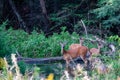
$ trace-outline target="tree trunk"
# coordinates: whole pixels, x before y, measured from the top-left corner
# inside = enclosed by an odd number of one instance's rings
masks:
[[[49,32],[50,26],[50,22],[48,17],[47,12],[45,5],[45,1],[43,0],[38,0],[40,1],[40,5],[42,10],[43,18],[43,26],[44,24],[43,28],[44,26],[43,30],[45,33],[45,34]]]
[[[19,22],[20,28],[23,28],[26,32],[30,32],[29,31],[27,28],[25,23],[21,17],[16,9],[16,8],[12,0],[8,0],[9,3],[11,8],[12,8],[13,12],[17,18]]]

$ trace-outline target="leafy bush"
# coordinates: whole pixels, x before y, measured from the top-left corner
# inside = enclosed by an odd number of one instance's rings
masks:
[[[1,57],[6,56],[7,56],[11,53],[16,52],[16,50],[19,50],[22,42],[26,41],[28,36],[28,34],[22,30],[12,30],[14,29],[5,30],[5,26],[4,23],[3,23],[0,28],[0,42],[1,40],[0,47],[1,49],[0,53],[1,55],[0,56],[3,56]]]
[[[0,56],[7,56],[11,54],[11,53],[15,53],[17,50],[22,56],[27,57],[41,57],[56,56],[60,55],[60,47],[59,43],[60,41],[65,42],[63,41],[68,41],[68,43],[67,48],[70,43],[78,42],[78,39],[76,39],[77,38],[80,36],[74,32],[71,36],[71,34],[68,33],[70,32],[65,31],[66,29],[65,27],[61,28],[62,30],[61,34],[55,33],[51,36],[49,37],[45,37],[44,33],[40,33],[39,35],[36,31],[33,31],[30,35],[22,30],[13,30],[12,28],[7,30],[4,29],[5,25],[3,24],[0,26],[3,26],[4,25],[4,27],[0,27],[0,38],[1,36],[0,41],[3,43],[0,43],[0,50],[1,48],[0,53],[1,55]],[[72,39],[72,37],[76,37],[75,38],[75,40]]]
[[[93,12],[94,13],[96,14],[97,19],[99,19],[101,21],[103,29],[107,29],[113,27],[115,27],[115,25],[119,25],[120,24],[119,19],[120,21],[120,16],[119,12],[120,8],[119,3],[120,5],[120,0],[99,0],[97,6],[98,4],[98,8],[94,9]]]
[[[23,42],[22,44],[21,51],[21,52],[25,54],[22,55],[26,56],[35,57],[45,57],[52,56],[56,56],[60,55],[60,47],[59,42],[62,41],[62,42],[64,41],[68,41],[68,43],[72,42],[72,39],[69,33],[68,32],[63,30],[60,34],[55,33],[51,36],[47,38],[43,33],[39,34],[36,32],[34,32],[30,35],[29,36],[28,40]],[[76,34],[77,36],[75,37],[78,37],[78,35]],[[74,32],[73,37],[75,34]],[[76,39],[75,41],[77,41]]]
[[[108,39],[108,41],[113,42],[117,45],[120,46],[120,37],[117,35],[113,35],[115,36],[110,36]]]
[[[26,71],[28,67],[26,63],[22,61],[19,61],[18,64],[20,71],[22,74],[25,74],[25,70]]]

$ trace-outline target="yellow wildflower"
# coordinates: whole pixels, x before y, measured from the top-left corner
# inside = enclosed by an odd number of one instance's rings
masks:
[[[54,75],[55,74],[51,73],[47,76],[46,80],[54,80]]]

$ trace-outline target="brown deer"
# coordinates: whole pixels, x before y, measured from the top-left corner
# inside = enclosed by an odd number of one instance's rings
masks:
[[[71,60],[75,59],[75,58],[79,57],[83,60],[86,65],[87,65],[87,60],[86,56],[88,51],[88,48],[84,46],[81,46],[76,49],[72,49],[66,50],[64,49],[65,45],[64,43],[60,43],[61,47],[61,52],[63,56],[63,58],[66,62],[66,66],[68,69],[68,66]]]
[[[77,44],[71,44],[69,47],[69,49],[76,49],[81,46],[82,46],[82,45],[84,41],[84,39],[82,38],[80,38],[79,41],[81,43]]]
[[[100,54],[100,50],[103,46],[99,43],[97,44],[98,48],[91,48],[90,51],[91,55],[99,55]]]

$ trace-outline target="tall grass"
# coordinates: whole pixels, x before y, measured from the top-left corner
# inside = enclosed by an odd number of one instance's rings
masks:
[[[47,76],[46,74],[48,73],[42,73],[40,68],[36,66],[33,68],[31,72],[28,72],[26,69],[24,76],[22,73],[21,75],[20,69],[18,65],[18,63],[16,59],[15,54],[11,54],[12,63],[11,65],[9,64],[8,63],[5,57],[3,60],[2,60],[4,64],[3,69],[1,71],[0,76],[0,80],[117,80],[118,77],[119,79],[120,73],[120,64],[119,66],[120,62],[120,59],[117,59],[111,62],[107,63],[106,64],[109,69],[109,72],[104,74],[103,72],[103,74],[99,74],[95,69],[91,71],[89,71],[85,70],[83,66],[79,64],[77,64],[76,69],[71,71],[74,75],[74,77],[69,76],[71,75],[64,67],[61,73],[59,70],[59,75],[60,77],[57,77],[58,75],[55,75],[55,73],[51,73]],[[57,78],[55,78],[56,76]]]

